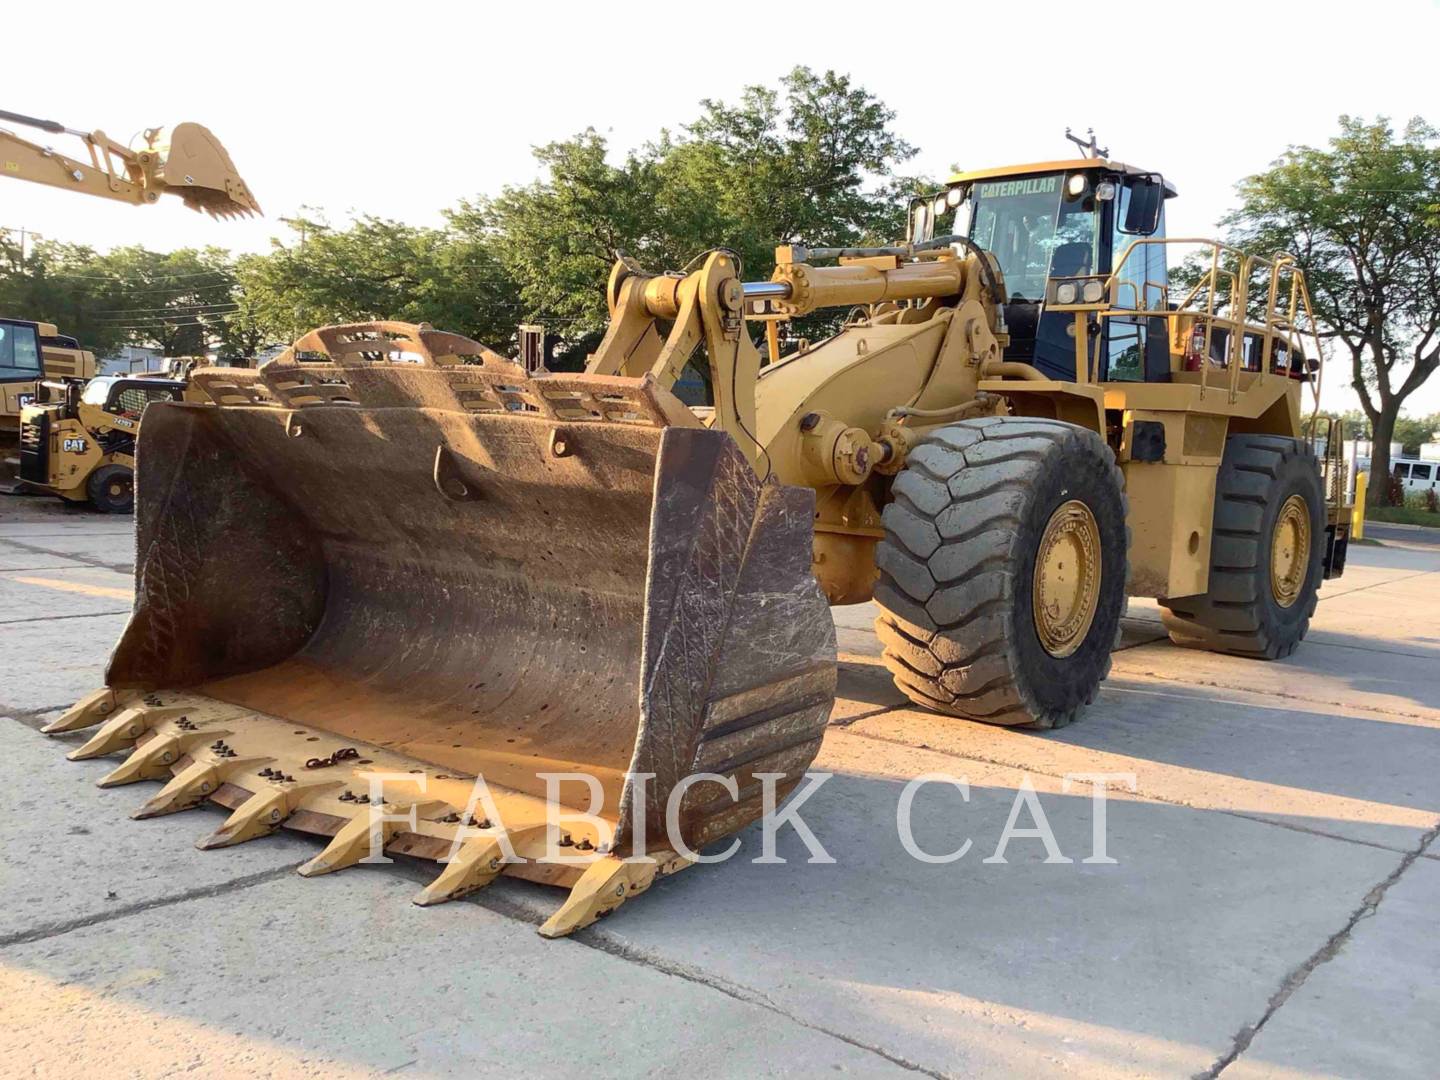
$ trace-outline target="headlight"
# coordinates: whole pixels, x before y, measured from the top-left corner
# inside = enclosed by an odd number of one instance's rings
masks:
[[[1058,304],[1065,305],[1069,305],[1075,303],[1077,290],[1076,285],[1072,282],[1066,282],[1058,285],[1055,292],[1055,299]]]
[[[1083,174],[1078,173],[1070,176],[1067,183],[1067,192],[1073,197],[1077,197],[1085,192],[1087,184],[1087,177]]]
[[[962,189],[958,187],[948,189],[945,197],[948,205],[952,207],[958,206],[963,199],[964,195]]]
[[[947,207],[947,199],[945,195],[940,195],[935,197],[932,204],[932,209],[935,216],[938,217],[946,211]]]
[[[1082,295],[1085,303],[1099,303],[1104,295],[1104,290],[1103,283],[1098,280],[1091,280],[1084,283],[1082,291]]]
[[[1098,200],[1105,201],[1114,200],[1116,193],[1116,187],[1114,183],[1109,181],[1103,181],[1096,186],[1095,196]]]

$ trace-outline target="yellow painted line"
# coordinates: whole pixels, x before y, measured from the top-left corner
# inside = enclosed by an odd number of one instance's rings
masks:
[[[29,577],[11,579],[24,584],[44,587],[86,595],[121,600],[133,600],[133,590],[106,586],[93,585],[56,579]]]

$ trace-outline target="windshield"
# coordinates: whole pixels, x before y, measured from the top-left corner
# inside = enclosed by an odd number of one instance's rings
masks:
[[[82,393],[81,402],[101,406],[105,404],[110,388],[114,384],[112,379],[96,378],[87,383]]]
[[[11,323],[0,323],[0,379],[12,380],[38,378],[41,372],[40,351],[35,327]]]
[[[972,189],[971,240],[994,254],[999,262],[1011,300],[1041,301],[1044,297],[1047,277],[1094,273],[1097,265],[1096,204],[1089,184],[1079,197],[1064,196],[1065,176],[1058,173],[1033,177],[977,182]]]

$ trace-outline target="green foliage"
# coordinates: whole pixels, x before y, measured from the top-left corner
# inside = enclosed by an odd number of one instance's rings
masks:
[[[155,346],[169,356],[200,353],[225,332],[227,314],[233,307],[234,277],[225,251],[185,249],[163,254],[140,247],[119,248],[100,255],[84,246],[42,241],[29,248],[22,265],[18,246],[11,235],[0,233],[0,310],[12,316],[50,322],[97,353],[106,354],[127,343]]]
[[[1341,116],[1340,129],[1326,148],[1292,147],[1265,172],[1248,178],[1238,186],[1242,204],[1226,221],[1233,243],[1259,253],[1288,250],[1296,254],[1308,277],[1317,315],[1326,336],[1349,353],[1351,381],[1377,439],[1375,468],[1388,471],[1388,445],[1402,404],[1440,365],[1440,221],[1433,209],[1440,196],[1440,133],[1420,119],[1412,120],[1399,135],[1384,118],[1369,122]],[[1375,499],[1384,497],[1383,486],[1376,486]]]
[[[383,318],[428,322],[505,349],[519,321],[544,323],[560,349],[559,366],[575,366],[598,341],[608,318],[603,285],[621,253],[654,272],[678,270],[717,245],[736,251],[750,280],[770,276],[775,245],[796,242],[848,245],[891,240],[903,230],[905,195],[928,186],[895,173],[915,151],[892,131],[894,113],[846,76],[796,67],[774,87],[748,86],[734,103],[704,100],[694,121],[618,158],[594,129],[535,150],[542,179],[458,203],[441,228],[424,228],[362,214],[338,227],[314,209],[283,221],[287,232],[266,253],[232,258],[216,250],[157,253],[136,246],[102,255],[74,245],[38,244],[21,265],[15,240],[0,232],[0,311],[52,321],[102,354],[126,343],[156,346],[171,355],[214,349],[225,355],[250,355],[321,324]]]
[[[1386,505],[1380,506],[1372,505],[1366,508],[1365,516],[1367,521],[1440,527],[1440,514],[1434,513],[1422,507],[1414,507],[1394,505]]]
[[[893,171],[915,151],[889,129],[895,115],[869,93],[832,71],[820,76],[800,66],[783,78],[779,90],[749,86],[735,105],[709,100],[701,102],[701,115],[678,134],[663,131],[655,141],[611,164],[605,139],[593,130],[535,151],[548,175],[531,185],[506,188],[498,197],[463,203],[451,216],[452,225],[472,237],[489,239],[516,283],[529,316],[557,329],[581,351],[592,346],[607,322],[603,286],[612,265],[623,253],[652,271],[680,269],[711,248],[728,247],[739,255],[748,279],[769,277],[775,245],[792,242],[850,244],[891,239],[903,229],[904,203],[896,191],[915,182],[898,178]]]
[[[236,263],[240,303],[232,320],[258,341],[289,341],[316,326],[377,319],[423,322],[504,346],[514,332],[516,293],[487,246],[450,230],[422,228],[361,215],[343,229],[333,228],[322,216],[285,219],[292,233],[289,244],[276,238],[265,256],[242,256]]]
[[[1402,443],[1402,452],[1409,456],[1415,456],[1419,454],[1421,444],[1430,442],[1435,432],[1440,429],[1440,413],[1421,417],[1399,416],[1396,420],[1391,441]]]

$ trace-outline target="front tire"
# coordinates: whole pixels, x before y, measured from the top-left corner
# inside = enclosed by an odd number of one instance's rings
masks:
[[[1302,441],[1278,436],[1236,435],[1228,438],[1217,478],[1209,586],[1206,594],[1161,600],[1163,622],[1175,644],[1270,660],[1289,656],[1306,633],[1318,601],[1325,544],[1324,494],[1318,464],[1312,451]]]
[[[876,624],[886,663],[898,688],[916,703],[946,714],[997,724],[1052,728],[1068,724],[1092,700],[1108,672],[1126,596],[1128,534],[1121,473],[1108,446],[1094,431],[1048,419],[991,417],[950,424],[927,437],[908,456],[883,516],[886,533],[876,552],[880,575],[874,596],[883,610]]]
[[[133,513],[134,501],[134,471],[125,465],[109,464],[96,469],[87,480],[86,489],[90,503],[98,510],[108,513],[126,514]]]

